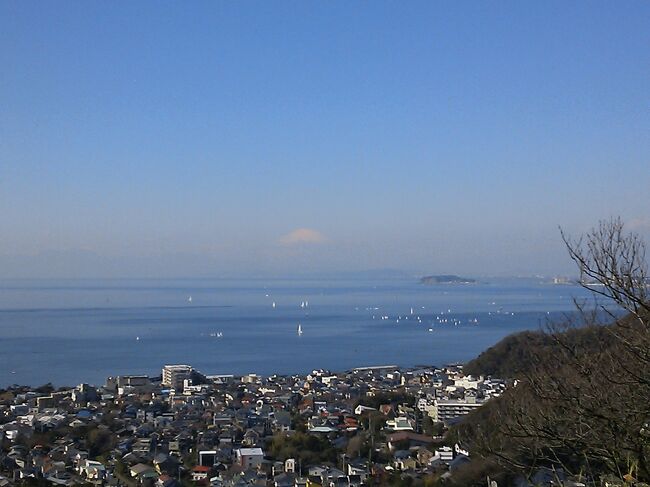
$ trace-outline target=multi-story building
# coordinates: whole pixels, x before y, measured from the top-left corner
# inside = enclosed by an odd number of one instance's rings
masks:
[[[435,416],[434,420],[444,422],[451,420],[458,417],[466,415],[483,404],[482,402],[477,402],[473,398],[468,401],[466,400],[449,400],[439,399],[435,401]]]
[[[193,370],[191,366],[187,365],[165,365],[162,370],[162,384],[166,386],[181,390],[183,389],[184,381],[191,378]]]
[[[260,466],[262,463],[264,456],[263,450],[260,448],[240,448],[235,450],[236,456],[236,460],[238,464],[247,469],[254,469]]]

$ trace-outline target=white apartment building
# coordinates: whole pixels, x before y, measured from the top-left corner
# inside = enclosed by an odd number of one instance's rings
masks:
[[[435,418],[431,418],[437,421],[446,421],[468,414],[475,409],[479,407],[484,403],[480,402],[476,402],[475,398],[469,398],[469,400],[449,400],[439,399],[435,401]]]
[[[191,366],[187,365],[165,365],[162,370],[162,384],[169,387],[179,390],[183,390],[184,381],[191,379],[192,372],[193,370]]]

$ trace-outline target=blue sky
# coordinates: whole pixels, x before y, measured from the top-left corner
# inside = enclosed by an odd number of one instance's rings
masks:
[[[276,274],[391,268],[421,273],[507,274],[568,273],[572,269],[558,236],[558,224],[572,233],[582,233],[603,218],[620,215],[633,229],[648,236],[650,219],[650,2],[139,2],[6,2],[0,5],[0,276],[172,276]]]

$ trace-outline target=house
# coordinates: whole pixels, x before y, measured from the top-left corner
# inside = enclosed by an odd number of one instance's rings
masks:
[[[253,429],[248,429],[244,435],[242,442],[243,445],[249,447],[253,447],[257,445],[260,441],[260,434]]]
[[[161,475],[158,479],[155,484],[155,487],[179,487],[177,480],[172,477],[168,475]]]
[[[199,450],[199,465],[202,466],[212,467],[217,461],[217,456],[218,452],[215,450]]]
[[[264,456],[264,454],[261,448],[240,448],[235,450],[237,463],[246,469],[254,469],[259,467],[262,463]]]
[[[156,470],[160,475],[166,474],[174,476],[178,473],[179,464],[179,460],[176,456],[163,453],[159,453],[154,457],[153,462],[154,466]]]
[[[445,446],[438,448],[435,452],[435,456],[438,456],[440,460],[441,461],[445,463],[450,463],[453,459],[453,452],[452,448],[447,446]]]
[[[288,473],[296,473],[296,460],[293,458],[288,458],[284,463],[284,471]]]
[[[317,484],[312,483],[311,485],[319,485],[323,486],[340,485],[345,480],[344,484],[347,483],[347,478],[346,473],[334,467],[314,466],[309,468],[309,478],[311,482],[321,482]]]
[[[361,482],[365,481],[368,476],[368,471],[366,466],[358,462],[351,462],[347,464],[347,473],[349,478],[358,477]]]
[[[272,423],[274,431],[278,431],[285,432],[291,430],[291,416],[289,412],[283,411],[276,411],[273,415]]]
[[[192,481],[198,482],[207,479],[208,475],[210,471],[210,467],[199,465],[196,466],[191,469]]]
[[[395,431],[413,431],[413,426],[410,420],[403,416],[401,416],[394,419],[390,419],[386,421],[386,427]]]
[[[89,481],[101,481],[105,480],[106,476],[106,470],[104,465],[100,462],[84,459],[86,460],[81,460],[77,468],[81,476]]]
[[[409,447],[412,446],[425,446],[433,443],[433,438],[426,435],[418,434],[408,431],[401,431],[388,435],[386,439],[389,449],[393,450],[403,443],[408,442]]]
[[[158,477],[154,467],[141,463],[132,466],[129,470],[132,477],[140,479],[146,478],[150,478],[154,476]]]
[[[132,446],[132,452],[136,455],[145,458],[151,453],[152,447],[152,442],[150,438],[139,438]]]
[[[393,466],[398,469],[403,471],[408,470],[413,470],[417,467],[417,463],[414,458],[410,457],[409,452],[405,451],[396,453],[403,453],[403,455],[397,455],[393,463]]]
[[[361,415],[364,413],[371,411],[376,411],[376,409],[371,407],[368,407],[363,405],[359,405],[355,408],[354,413],[357,415]]]
[[[44,478],[55,477],[62,473],[66,473],[66,467],[65,462],[61,461],[49,461],[41,466],[41,473]]]
[[[273,481],[273,487],[294,487],[294,474],[281,473],[274,476]]]
[[[70,487],[78,484],[78,480],[75,480],[71,474],[67,472],[59,472],[54,475],[48,476],[47,479],[52,484],[66,487]]]

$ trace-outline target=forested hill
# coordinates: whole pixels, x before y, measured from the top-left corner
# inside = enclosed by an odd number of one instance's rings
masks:
[[[503,378],[515,378],[530,371],[543,356],[545,360],[552,361],[559,345],[552,335],[539,331],[524,331],[506,337],[496,344],[483,352],[464,366],[465,373],[477,376],[482,375]],[[588,351],[591,347],[595,347],[604,339],[607,332],[606,327],[600,326],[590,326],[581,328],[571,329],[562,334],[572,346],[577,347],[583,351]]]
[[[499,485],[513,485],[513,476],[528,475],[542,468],[560,469],[579,478],[586,470],[593,479],[602,479],[609,475],[619,479],[625,472],[630,477],[647,483],[650,479],[650,434],[646,434],[650,408],[648,401],[650,394],[650,321],[645,314],[627,316],[610,325],[588,326],[550,333],[524,332],[507,337],[465,366],[465,371],[472,374],[520,379],[518,383],[467,416],[449,431],[450,441],[459,441],[472,453],[470,466],[460,474],[454,474],[453,486],[485,485],[486,476],[499,480]],[[624,485],[620,482],[609,485]]]

